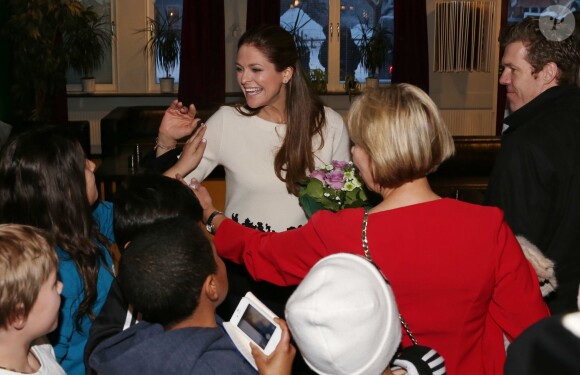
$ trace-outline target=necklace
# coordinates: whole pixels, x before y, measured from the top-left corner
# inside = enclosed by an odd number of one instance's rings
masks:
[[[30,373],[26,373],[18,371],[14,369],[1,366],[0,365],[0,369],[9,371],[21,374],[28,374]]]
[[[37,361],[40,366],[38,370],[33,371],[32,373],[28,372],[22,372],[12,368],[5,367],[0,365],[0,369],[13,372],[20,374],[31,374],[36,372],[40,370],[40,367],[42,367],[42,363],[40,361],[34,354],[32,351],[29,351],[28,356],[32,355],[35,360]],[[34,365],[31,367],[34,368]],[[30,357],[28,360],[30,361]],[[30,366],[30,362],[29,364],[29,366]]]

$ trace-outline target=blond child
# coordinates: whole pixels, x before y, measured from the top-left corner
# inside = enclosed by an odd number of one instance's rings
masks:
[[[56,360],[53,349],[44,336],[57,327],[61,297],[62,283],[57,280],[58,259],[52,243],[46,239],[42,230],[29,226],[13,224],[2,224],[0,228],[0,286],[0,375],[24,373],[29,374],[66,375]]]

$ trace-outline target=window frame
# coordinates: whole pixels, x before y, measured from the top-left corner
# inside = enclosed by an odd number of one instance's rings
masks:
[[[328,64],[327,77],[328,75],[327,90],[330,92],[337,92],[344,91],[344,88],[340,81],[340,38],[333,35],[337,35],[335,31],[329,41],[328,46]],[[340,28],[340,0],[329,0],[328,9],[329,14],[328,15],[329,29],[339,30]]]
[[[327,84],[327,92],[332,93],[345,93],[344,81],[341,81],[340,72],[340,66],[341,62],[340,53],[340,37],[336,30],[340,30],[341,22],[341,0],[327,0],[328,12],[328,23],[329,35],[327,36],[328,40],[328,59],[326,71],[328,81]],[[359,83],[361,89],[365,87],[366,83],[366,79],[362,79]],[[391,83],[390,79],[381,79],[380,83]],[[330,32],[331,28],[334,32]]]

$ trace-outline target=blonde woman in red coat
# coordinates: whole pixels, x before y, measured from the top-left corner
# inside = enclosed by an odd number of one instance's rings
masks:
[[[420,89],[408,84],[399,84],[363,93],[352,106],[348,122],[349,135],[354,144],[352,148],[353,159],[367,187],[382,196],[382,202],[369,210],[367,236],[370,255],[391,283],[400,311],[420,344],[434,348],[446,359],[447,374],[502,374],[505,359],[504,335],[511,341],[533,323],[550,314],[542,298],[537,277],[499,209],[470,204],[452,199],[439,197],[431,189],[425,176],[455,152],[453,140],[432,100]],[[242,226],[216,212],[207,191],[193,180],[192,185],[204,209],[204,219],[215,232],[214,240],[219,254],[223,257],[245,265],[254,278],[282,285],[297,285],[319,259],[336,252],[346,252],[364,255],[361,230],[365,214],[364,208],[347,209],[337,212],[319,211],[301,228],[281,233],[262,233]],[[410,339],[404,334],[402,346],[412,345]]]

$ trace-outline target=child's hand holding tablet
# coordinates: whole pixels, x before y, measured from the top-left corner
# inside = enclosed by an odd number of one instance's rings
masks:
[[[257,370],[255,361],[251,353],[250,342],[254,343],[264,354],[269,355],[274,351],[280,341],[282,334],[282,329],[273,319],[278,317],[262,303],[249,291],[241,300],[231,318],[229,322],[224,322],[224,328],[238,349],[250,364]]]

